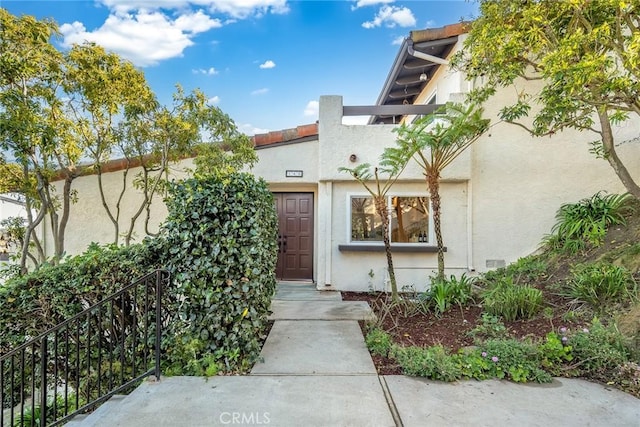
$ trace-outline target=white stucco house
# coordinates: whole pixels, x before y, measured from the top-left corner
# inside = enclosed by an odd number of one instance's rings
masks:
[[[274,194],[280,218],[278,279],[312,281],[321,289],[355,290],[386,289],[388,279],[380,229],[380,221],[364,188],[347,174],[337,171],[342,166],[352,167],[363,162],[376,164],[384,148],[394,144],[397,124],[433,110],[440,104],[464,99],[464,94],[482,81],[468,82],[462,73],[453,71],[447,66],[448,58],[462,46],[467,28],[462,23],[441,28],[412,32],[402,45],[383,85],[376,107],[344,106],[340,96],[321,96],[319,104],[319,121],[315,124],[254,136],[259,162],[251,171],[266,180]],[[441,185],[443,234],[446,247],[445,261],[447,274],[473,274],[508,264],[535,251],[554,223],[555,213],[561,204],[580,200],[602,190],[614,193],[624,192],[624,188],[608,163],[589,154],[589,143],[595,135],[569,131],[543,138],[534,138],[517,126],[498,122],[497,111],[516,94],[502,89],[485,105],[485,116],[493,121],[491,129],[444,171]],[[428,191],[420,169],[411,163],[389,194],[391,237],[398,285],[424,290],[437,267],[435,244]],[[69,230],[86,230],[81,233],[68,233],[66,245],[69,253],[80,253],[90,241],[108,243],[113,237],[109,221],[98,202],[95,176],[84,176],[74,181],[79,203],[72,208]],[[635,179],[640,179],[640,145],[626,144],[619,149]],[[640,122],[634,119],[615,128],[618,140],[630,140],[640,134]],[[370,115],[368,125],[343,125],[344,115]],[[159,201],[154,208],[154,222],[159,225],[167,212]],[[105,178],[117,185],[122,176],[115,170]],[[176,178],[191,162],[186,160],[176,168]]]

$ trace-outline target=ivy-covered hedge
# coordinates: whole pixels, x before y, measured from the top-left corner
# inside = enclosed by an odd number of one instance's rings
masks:
[[[213,375],[219,371],[242,371],[250,368],[258,358],[266,332],[269,309],[276,285],[274,270],[277,257],[277,219],[272,196],[265,183],[248,174],[234,174],[223,177],[187,180],[173,184],[167,202],[169,213],[160,236],[129,247],[91,245],[84,254],[67,258],[59,265],[45,265],[33,273],[11,279],[0,287],[0,355],[117,291],[134,280],[158,268],[169,270],[172,274],[171,283],[165,291],[163,306],[167,315],[163,337],[163,373],[171,374]]]
[[[264,181],[242,172],[225,176],[186,180],[172,184],[167,202],[169,213],[159,241],[166,249],[163,264],[172,274],[171,290],[176,304],[173,318],[166,335],[164,359],[169,363],[168,374],[214,374],[220,369],[227,371],[242,371],[250,368],[258,358],[266,330],[270,304],[276,287],[275,266],[277,255],[277,218],[272,195]]]
[[[25,341],[25,337],[34,336],[58,324],[125,286],[134,280],[159,267],[158,256],[148,244],[138,244],[127,247],[103,246],[92,244],[84,254],[67,258],[60,265],[44,265],[38,270],[27,275],[15,277],[0,286],[0,355]]]

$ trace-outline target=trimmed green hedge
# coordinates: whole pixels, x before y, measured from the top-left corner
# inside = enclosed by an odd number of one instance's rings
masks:
[[[127,247],[103,246],[92,244],[84,254],[67,258],[60,265],[45,265],[35,272],[8,280],[4,285],[0,286],[0,355],[25,341],[25,336],[34,336],[58,324],[120,289],[125,285],[159,267],[157,253],[146,244],[138,244]]]
[[[272,195],[264,181],[242,172],[225,176],[185,180],[172,185],[168,202],[169,215],[162,229],[161,240],[167,256],[163,263],[173,276],[171,291],[175,299],[175,318],[169,326],[165,348],[170,374],[214,375],[219,369],[227,371],[243,371],[251,367],[259,357],[262,341],[266,332],[270,304],[276,288],[275,265],[277,258],[277,218]]]

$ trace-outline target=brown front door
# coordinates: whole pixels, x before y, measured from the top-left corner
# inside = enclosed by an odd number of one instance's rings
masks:
[[[279,219],[278,246],[278,257],[276,269],[276,278],[283,280],[313,280],[313,232],[314,228],[313,221],[313,193],[274,193],[274,197]]]

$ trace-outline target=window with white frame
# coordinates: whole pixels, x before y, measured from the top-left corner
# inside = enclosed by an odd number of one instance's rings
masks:
[[[430,202],[429,197],[413,195],[407,196],[392,195],[387,198],[387,209],[389,217],[389,230],[391,243],[404,244],[431,244],[430,230]],[[373,198],[369,196],[350,196],[350,239],[351,243],[372,242],[383,242],[383,227],[382,220],[376,211]]]

